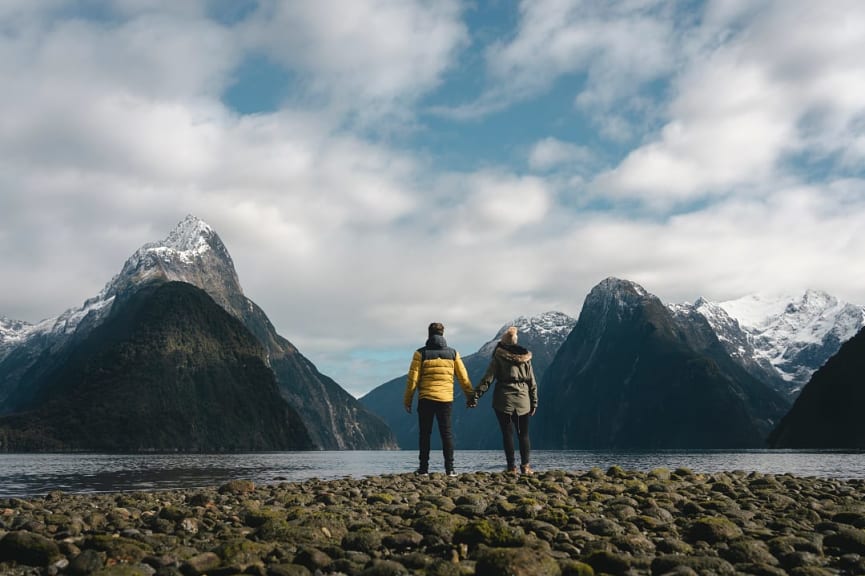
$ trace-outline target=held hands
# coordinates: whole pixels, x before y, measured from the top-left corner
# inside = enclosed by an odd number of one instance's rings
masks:
[[[478,404],[478,396],[477,392],[474,392],[467,398],[466,405],[469,408],[476,408]]]

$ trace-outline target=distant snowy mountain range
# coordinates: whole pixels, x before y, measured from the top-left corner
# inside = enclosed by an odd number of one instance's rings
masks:
[[[813,373],[865,324],[865,306],[850,304],[822,291],[808,290],[802,295],[781,295],[751,294],[738,299],[715,303],[702,298],[691,304],[668,304],[669,309],[681,319],[691,313],[698,313],[707,320],[729,354],[785,394],[795,397]],[[217,302],[236,316],[243,317],[250,315],[249,303],[239,289],[239,283],[230,255],[209,225],[191,215],[180,223],[165,240],[144,245],[129,258],[121,271],[100,292],[81,306],[34,324],[0,316],[0,360],[25,341],[41,341],[41,347],[53,348],[73,335],[81,324],[98,325],[110,309],[115,296],[132,286],[156,278],[181,281],[204,287]],[[547,350],[551,347],[544,340],[562,342],[573,327],[574,320],[560,312],[549,312],[538,316],[517,318],[514,322],[520,333],[530,334],[534,348]],[[481,348],[477,353],[488,357],[501,335],[497,335]]]
[[[484,344],[476,353],[488,359],[499,342],[502,336],[509,327],[513,326],[517,328],[520,342],[533,350],[537,348],[546,350],[551,348],[555,350],[566,339],[577,320],[561,312],[551,311],[531,317],[521,316],[502,326],[493,339]]]
[[[713,303],[701,298],[693,304],[673,304],[668,306],[678,317],[692,309],[705,317],[730,355],[746,364],[750,364],[754,371],[774,372],[780,379],[775,379],[774,386],[777,390],[791,396],[797,395],[813,374],[819,368],[865,325],[865,307],[844,302],[822,291],[808,290],[801,296],[756,294],[729,301]]]

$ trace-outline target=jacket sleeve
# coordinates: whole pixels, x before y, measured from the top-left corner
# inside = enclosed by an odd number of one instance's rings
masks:
[[[528,385],[529,389],[530,405],[530,410],[535,410],[538,404],[538,387],[531,362],[530,360],[528,364],[529,380]]]
[[[495,370],[495,355],[490,360],[488,367],[476,390],[476,398],[478,399],[486,393],[494,378]]]
[[[404,406],[411,406],[415,389],[417,388],[422,362],[420,351],[415,351],[409,368],[404,396]]]
[[[455,355],[454,365],[457,378],[467,400],[471,401],[474,397],[474,390],[463,362],[458,352]]]

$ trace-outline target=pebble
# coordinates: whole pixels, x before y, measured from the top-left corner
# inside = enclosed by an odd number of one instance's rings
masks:
[[[574,471],[550,470],[519,478],[487,472],[465,473],[456,478],[404,474],[258,485],[242,478],[217,487],[167,491],[77,495],[54,492],[43,497],[0,500],[0,574],[12,576],[185,576],[242,574],[284,576],[315,574],[376,575],[423,573],[441,575],[551,574],[555,575],[754,574],[780,575],[865,574],[865,482],[739,472],[704,474],[685,468],[642,472],[613,468]]]

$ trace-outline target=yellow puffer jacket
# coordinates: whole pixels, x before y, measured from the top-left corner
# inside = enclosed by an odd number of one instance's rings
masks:
[[[418,389],[418,398],[444,402],[452,402],[454,397],[454,377],[458,380],[460,385],[467,400],[473,398],[473,389],[465,367],[458,353],[454,349],[447,347],[446,342],[442,336],[435,335],[427,341],[427,345],[414,353],[408,374],[406,388],[404,396],[404,404],[407,408],[411,406],[415,389]]]

